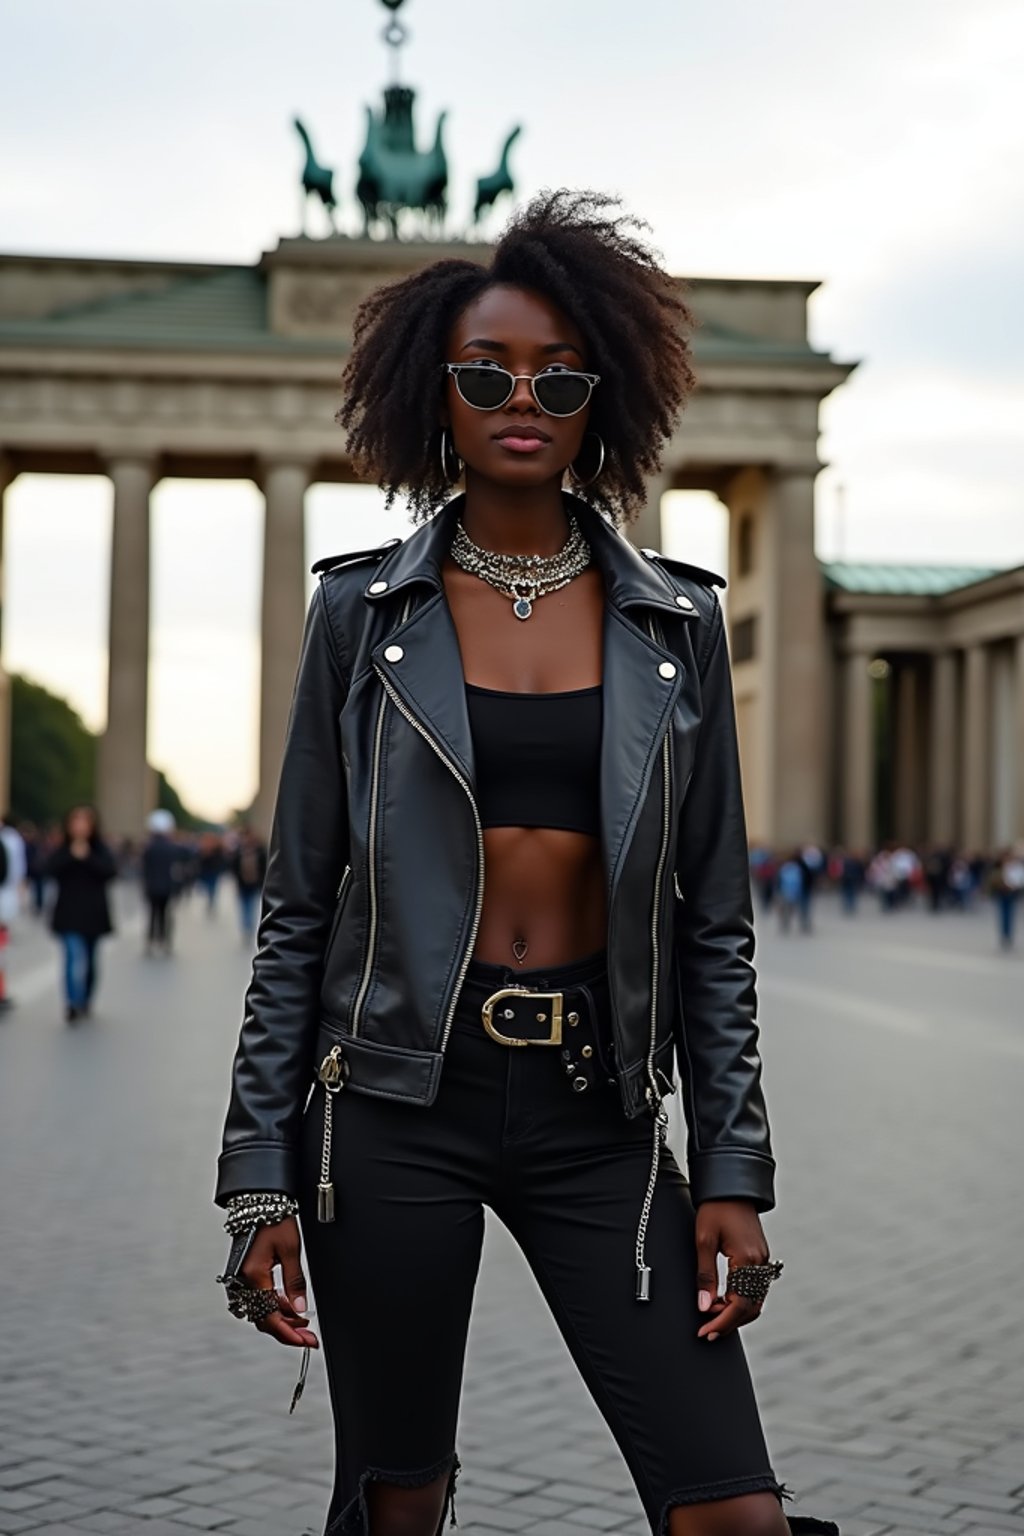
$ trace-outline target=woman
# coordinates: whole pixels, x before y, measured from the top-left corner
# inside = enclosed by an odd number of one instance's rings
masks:
[[[562,192],[540,196],[513,220],[488,265],[448,259],[370,295],[357,313],[341,418],[354,460],[425,524],[404,541],[325,563],[307,622],[284,754],[258,940],[236,1062],[216,1196],[234,1240],[224,1280],[232,1310],[287,1345],[318,1347],[308,1324],[296,1213],[300,1216],[323,1334],[336,1425],[337,1474],[327,1531],[435,1536],[453,1499],[458,1393],[486,1204],[519,1241],[587,1384],[621,1446],[653,1529],[668,1536],[773,1536],[787,1531],[737,1328],[756,1317],[774,1269],[758,1215],[774,1205],[772,1159],[757,1058],[749,878],[723,614],[707,574],[636,551],[611,527],[635,512],[693,380],[680,289],[603,197]],[[661,1144],[677,1049],[686,1087],[690,1182]],[[717,1296],[717,1253],[734,1268],[728,1293]]]
[[[72,807],[64,820],[63,839],[45,864],[45,878],[54,880],[58,890],[51,917],[51,929],[62,941],[64,956],[64,977],[67,1023],[89,1014],[98,976],[97,947],[99,939],[113,931],[106,888],[117,872],[113,855],[101,837],[97,813],[91,805]]]

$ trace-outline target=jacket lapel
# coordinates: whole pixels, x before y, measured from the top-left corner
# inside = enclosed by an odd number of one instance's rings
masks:
[[[604,718],[601,749],[601,812],[603,852],[610,893],[613,898],[632,839],[684,681],[685,668],[677,655],[649,633],[653,613],[655,634],[688,619],[675,602],[675,590],[659,567],[640,553],[593,510],[573,501],[603,575],[607,597],[603,633]]]
[[[373,659],[425,730],[445,751],[475,790],[475,765],[464,683],[463,665],[457,634],[443,590],[431,596],[408,619],[373,649]],[[393,647],[401,648],[402,658],[392,661],[387,658]]]
[[[465,691],[461,648],[444,592],[442,565],[454,532],[454,523],[463,500],[461,496],[448,503],[428,523],[414,532],[374,569],[366,594],[368,602],[397,601],[399,613],[405,609],[405,597],[411,597],[415,605],[409,616],[373,648],[372,658],[422,727],[450,757],[471,786],[475,789],[474,756]],[[402,654],[398,660],[387,659],[393,647],[400,647]]]

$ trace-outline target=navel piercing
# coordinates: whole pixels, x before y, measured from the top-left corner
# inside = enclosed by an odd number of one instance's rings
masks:
[[[528,942],[523,938],[517,938],[512,943],[512,950],[517,962],[521,965],[525,958],[528,951]]]

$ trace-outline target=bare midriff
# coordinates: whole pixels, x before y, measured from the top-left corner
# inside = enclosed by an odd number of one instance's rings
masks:
[[[483,902],[474,958],[523,970],[569,963],[603,949],[607,941],[606,881],[599,836],[555,828],[498,826],[484,829],[485,876]],[[508,692],[557,692],[591,688],[602,681],[603,582],[593,567],[561,590],[540,599],[525,624],[512,617],[510,600],[448,562],[445,568],[445,585],[468,679],[481,687]]]
[[[476,959],[530,969],[566,963],[594,953],[605,946],[607,921],[603,864],[598,838],[578,832],[546,828],[496,827],[484,830],[486,869],[483,907],[475,951]]]

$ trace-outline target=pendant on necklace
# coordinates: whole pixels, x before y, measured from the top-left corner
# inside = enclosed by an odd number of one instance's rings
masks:
[[[524,620],[528,619],[532,612],[532,603],[529,598],[520,596],[516,599],[513,605],[513,611],[517,619]]]
[[[512,951],[518,963],[522,964],[526,956],[528,949],[528,942],[524,939],[520,938],[512,941]]]

